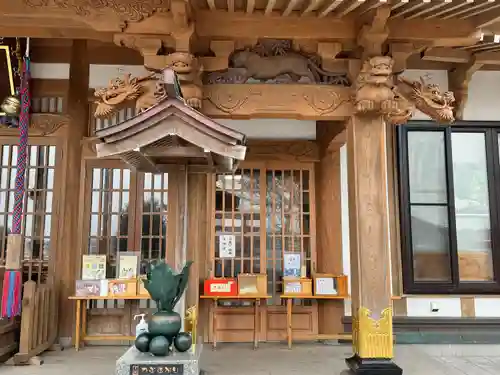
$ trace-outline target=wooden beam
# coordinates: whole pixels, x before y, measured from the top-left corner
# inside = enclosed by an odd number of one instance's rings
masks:
[[[249,14],[242,12],[229,13],[220,11],[198,10],[196,14],[196,33],[201,37],[232,39],[264,37],[282,39],[296,39],[355,40],[358,33],[355,19],[351,18],[338,19],[309,17],[301,17],[293,13],[288,17],[283,17],[277,12],[270,12],[265,15],[253,13]],[[417,19],[413,20],[391,19],[387,23],[389,30],[388,39],[415,41],[420,41],[451,38],[470,37],[476,30],[471,21],[458,19],[444,21],[435,19],[424,21]]]
[[[484,12],[480,10],[471,13],[467,15],[477,28],[483,28],[489,25],[500,21],[500,4],[493,5],[489,5],[488,12]]]
[[[367,57],[382,55],[382,48],[389,34],[389,30],[387,27],[387,22],[391,12],[390,6],[384,6],[377,8],[373,15],[367,24],[363,25],[357,37],[357,42],[363,49],[363,60]]]
[[[303,9],[303,10],[300,14],[300,16],[304,16],[307,15],[319,6],[323,1],[324,0],[307,0],[309,1],[309,5]],[[318,11],[318,16],[320,16],[320,14]]]
[[[439,9],[446,6],[450,5],[452,2],[452,0],[445,0],[442,2],[438,2],[434,4],[416,12],[405,18],[408,19],[412,19],[421,17],[426,14],[431,13],[431,14],[435,12]]]
[[[113,33],[99,32],[90,28],[78,27],[67,27],[63,28],[59,27],[48,27],[37,25],[35,22],[29,25],[23,26],[22,31],[23,37],[42,38],[57,38],[76,39],[93,40],[108,41],[112,42],[113,38]],[[0,35],[5,38],[10,37],[18,37],[20,33],[19,24],[22,24],[26,22],[22,22],[16,23],[13,19],[9,20],[3,15],[0,19]]]
[[[92,64],[117,65],[141,65],[144,63],[144,59],[138,51],[132,49],[119,47],[111,43],[103,43],[103,45],[92,47],[89,46],[89,63]],[[71,46],[62,46],[50,45],[46,46],[42,45],[36,45],[36,38],[31,49],[32,62],[39,63],[70,63],[71,53]]]
[[[497,52],[481,52],[477,53],[474,55],[476,63],[486,65],[500,65],[500,51],[495,51]]]
[[[337,145],[345,141],[345,122],[339,121],[316,121],[316,127],[317,141],[320,157],[321,159],[332,146],[333,148],[332,143]]]
[[[464,50],[451,49],[451,48],[438,47],[436,48],[430,48],[424,51],[422,58],[422,60],[444,62],[463,63],[467,63],[471,57],[470,53]]]
[[[390,43],[389,48],[390,54],[394,60],[394,65],[393,70],[395,73],[399,73],[406,69],[408,59],[413,55],[420,52],[425,48],[424,45],[416,43]]]
[[[207,156],[204,151],[197,147],[184,147],[180,146],[174,147],[167,146],[165,147],[160,147],[148,149],[143,151],[143,155],[150,157],[169,157],[192,158],[204,158]]]

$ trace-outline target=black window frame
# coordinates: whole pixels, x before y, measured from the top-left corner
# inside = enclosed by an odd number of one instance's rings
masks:
[[[500,294],[500,160],[499,151],[500,124],[493,122],[465,121],[459,122],[452,125],[441,125],[428,121],[413,121],[405,125],[399,126],[396,133],[397,139],[397,169],[399,193],[400,231],[402,258],[403,288],[405,294]],[[444,138],[448,216],[451,281],[422,282],[414,280],[414,273],[412,243],[411,226],[408,150],[408,134],[412,131],[434,131],[444,133]],[[470,281],[464,282],[459,280],[459,269],[457,247],[456,224],[451,140],[451,136],[453,132],[481,133],[485,134],[485,144],[491,229],[491,241],[494,281],[490,282],[479,281],[475,282]]]

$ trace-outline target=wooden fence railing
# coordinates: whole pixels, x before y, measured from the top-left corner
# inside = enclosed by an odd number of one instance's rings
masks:
[[[32,363],[37,365],[44,362],[37,356],[53,347],[57,338],[57,298],[55,288],[52,283],[42,284],[37,284],[33,281],[27,281],[23,287],[22,311],[21,320],[21,328],[19,346],[19,352],[13,356],[13,361],[16,365]]]
[[[18,350],[18,340],[17,333],[18,335],[19,324],[18,320],[13,319],[9,320],[0,320],[0,364],[6,361]]]

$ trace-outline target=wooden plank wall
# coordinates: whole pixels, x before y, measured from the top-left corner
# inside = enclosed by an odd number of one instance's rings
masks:
[[[316,165],[316,185],[317,207],[317,272],[324,273],[338,274],[339,275],[343,273],[342,260],[342,236],[341,213],[341,179],[340,148],[333,151],[327,151]],[[343,327],[341,321],[344,311],[344,302],[341,300],[319,301],[318,310],[318,328],[320,334],[333,334],[343,332]]]
[[[188,210],[187,208],[188,220],[187,259],[194,261],[191,271],[186,297],[186,308],[198,304],[199,314],[199,323],[197,328],[198,336],[203,335],[208,323],[208,307],[199,302],[198,296],[204,292],[200,289],[200,285],[208,276],[209,271],[208,268],[209,263],[208,259],[209,229],[209,210],[207,185],[208,177],[204,174],[190,174],[188,176]]]

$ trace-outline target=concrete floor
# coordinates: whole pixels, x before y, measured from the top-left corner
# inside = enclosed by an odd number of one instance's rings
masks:
[[[227,344],[221,346],[215,352],[205,345],[202,357],[202,368],[210,375],[302,375],[306,374],[325,375],[341,374],[345,368],[344,357],[351,355],[350,345],[296,344],[290,351],[282,344],[262,344],[258,350],[254,351],[249,344]],[[403,368],[405,375],[500,375],[500,345],[397,345],[395,363]],[[124,347],[88,347],[78,352],[71,349],[49,353],[44,356],[45,363],[40,366],[24,366],[20,367],[0,366],[0,374],[5,375],[114,375],[115,360],[127,349]]]

